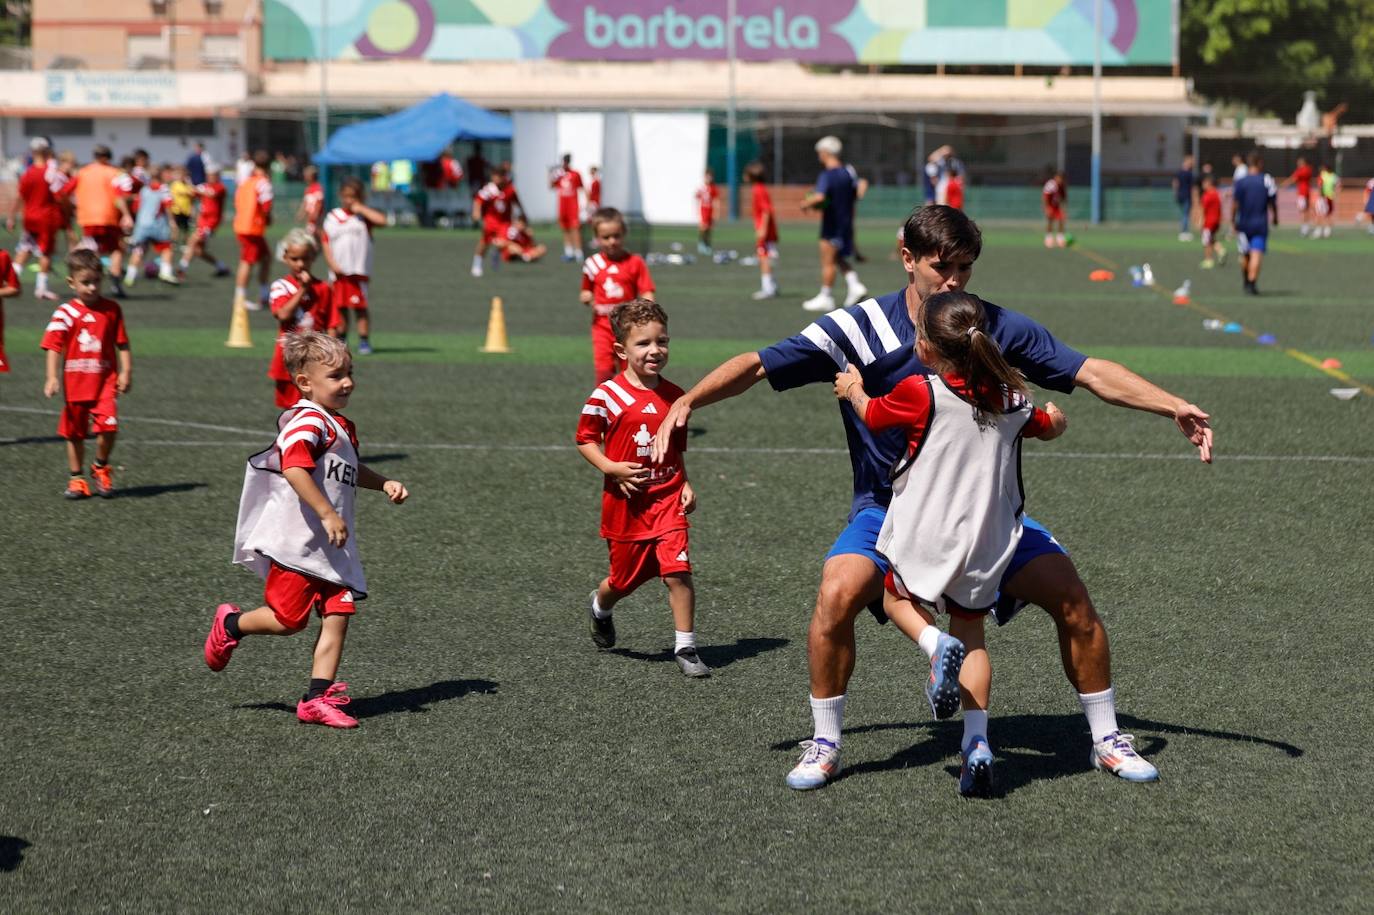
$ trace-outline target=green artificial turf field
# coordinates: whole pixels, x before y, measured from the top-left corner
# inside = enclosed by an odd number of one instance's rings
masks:
[[[1111,408],[1084,392],[1060,401],[1071,423],[1063,439],[1026,444],[1027,508],[1070,548],[1110,631],[1121,722],[1163,774],[1157,785],[1129,785],[1089,769],[1087,724],[1061,671],[1052,623],[1036,610],[991,635],[998,797],[964,802],[956,793],[959,722],[932,723],[922,695],[925,658],[893,628],[858,621],[859,664],[848,694],[844,778],[819,792],[793,793],[782,782],[809,731],[805,638],[822,557],[846,518],[850,489],[842,426],[823,386],[777,395],[764,388],[696,414],[688,466],[700,499],[692,536],[705,681],[686,681],[668,656],[672,627],[661,586],[648,585],[618,608],[619,648],[598,653],[586,633],[586,596],[606,568],[597,528],[599,477],[572,449],[573,429],[593,379],[576,267],[553,260],[469,279],[469,232],[382,231],[373,288],[375,355],[358,359],[352,407],[368,463],[410,485],[408,505],[361,493],[358,529],[372,592],[351,630],[342,668],[362,727],[351,733],[298,725],[292,711],[307,676],[311,637],[247,640],[223,674],[206,670],[200,648],[217,602],[257,605],[261,583],[228,561],[245,457],[272,438],[271,319],[253,316],[254,350],[224,349],[231,285],[199,265],[176,291],[145,279],[125,304],[135,360],[134,390],[122,399],[116,499],[66,503],[54,402],[43,400],[39,335],[50,309],[25,296],[5,302],[10,375],[0,376],[0,911],[965,911],[1366,910],[1374,887],[1365,740],[1371,732],[1368,624],[1374,388],[1341,402],[1328,389],[1374,385],[1369,237],[1349,230],[1329,241],[1304,241],[1288,226],[1275,239],[1257,299],[1242,297],[1235,269],[1198,270],[1198,250],[1164,228],[1080,231],[1077,250],[1044,251],[1036,227],[990,226],[971,289],[1041,320],[1072,346],[1126,363],[1212,412],[1217,463],[1204,467],[1167,420]],[[707,262],[653,268],[675,340],[667,377],[687,387],[723,358],[796,332],[810,320],[797,304],[815,291],[813,228],[784,225],[781,300],[752,303],[755,269]],[[864,230],[865,281],[876,294],[902,285],[886,224]],[[479,354],[491,296],[503,296],[514,354]],[[1162,290],[1131,289],[1125,268],[1149,260]],[[1167,292],[1191,277],[1192,305],[1173,306]],[[1242,334],[1205,331],[1208,317],[1242,323]],[[691,241],[690,232],[655,231],[655,247]],[[724,229],[719,242],[745,249],[747,230]],[[1091,284],[1088,272],[1111,263],[1116,282]],[[1332,357],[1344,365],[1334,376],[1311,365]]]

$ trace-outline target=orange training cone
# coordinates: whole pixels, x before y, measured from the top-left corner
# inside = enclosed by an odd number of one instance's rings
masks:
[[[248,312],[242,300],[236,297],[234,302],[228,338],[225,343],[226,347],[235,348],[251,348],[253,345],[251,341]]]
[[[497,296],[492,298],[485,344],[479,351],[486,353],[512,353],[509,344],[501,297]]]

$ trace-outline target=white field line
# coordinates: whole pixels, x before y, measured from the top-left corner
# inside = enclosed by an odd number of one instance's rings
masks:
[[[121,416],[123,422],[144,422],[176,427],[253,435],[252,439],[212,440],[158,440],[122,439],[119,447],[239,447],[259,449],[271,443],[270,430],[258,430],[177,420],[130,416]],[[366,444],[367,450],[394,449],[429,451],[547,453],[574,453],[574,444],[539,444],[378,442],[369,440]],[[1129,452],[1043,451],[1036,449],[1023,452],[1023,457],[1032,459],[1197,461],[1197,455],[1190,450],[1166,453]],[[838,448],[692,446],[689,451],[696,454],[803,456],[845,456],[848,450]],[[1367,465],[1374,464],[1374,456],[1227,454],[1216,455],[1220,462],[1323,463]],[[57,416],[57,411],[0,405],[0,411]],[[0,444],[14,444],[20,439],[5,437],[0,439]]]

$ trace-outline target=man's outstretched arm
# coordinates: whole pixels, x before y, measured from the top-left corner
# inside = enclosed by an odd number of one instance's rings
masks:
[[[759,353],[750,351],[736,356],[717,367],[674,403],[658,429],[652,446],[650,458],[653,463],[659,463],[668,449],[671,437],[675,431],[685,427],[694,408],[704,406],[742,394],[767,376]]]
[[[1087,389],[1099,398],[1108,403],[1172,418],[1180,430],[1199,451],[1201,459],[1209,464],[1212,459],[1213,432],[1209,423],[1209,415],[1196,406],[1161,388],[1116,362],[1090,357],[1081,366],[1075,377],[1075,385]]]

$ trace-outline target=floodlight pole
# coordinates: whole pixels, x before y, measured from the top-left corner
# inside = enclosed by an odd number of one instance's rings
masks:
[[[737,0],[727,0],[727,16],[726,20],[728,71],[727,144],[727,166],[729,217],[732,221],[738,218],[739,197],[738,190],[737,145],[736,63],[736,32],[735,25],[737,6]]]
[[[317,151],[323,151],[327,142],[328,100],[327,77],[328,37],[328,0],[320,0],[320,8],[319,93],[317,123]],[[320,185],[324,189],[327,205],[329,194],[329,183],[327,179],[327,166],[317,163]]]
[[[1101,177],[1102,117],[1101,90],[1102,68],[1102,34],[1103,0],[1094,0],[1094,50],[1092,107],[1091,172],[1090,181],[1091,223],[1095,225],[1100,224],[1102,216],[1102,188]]]

